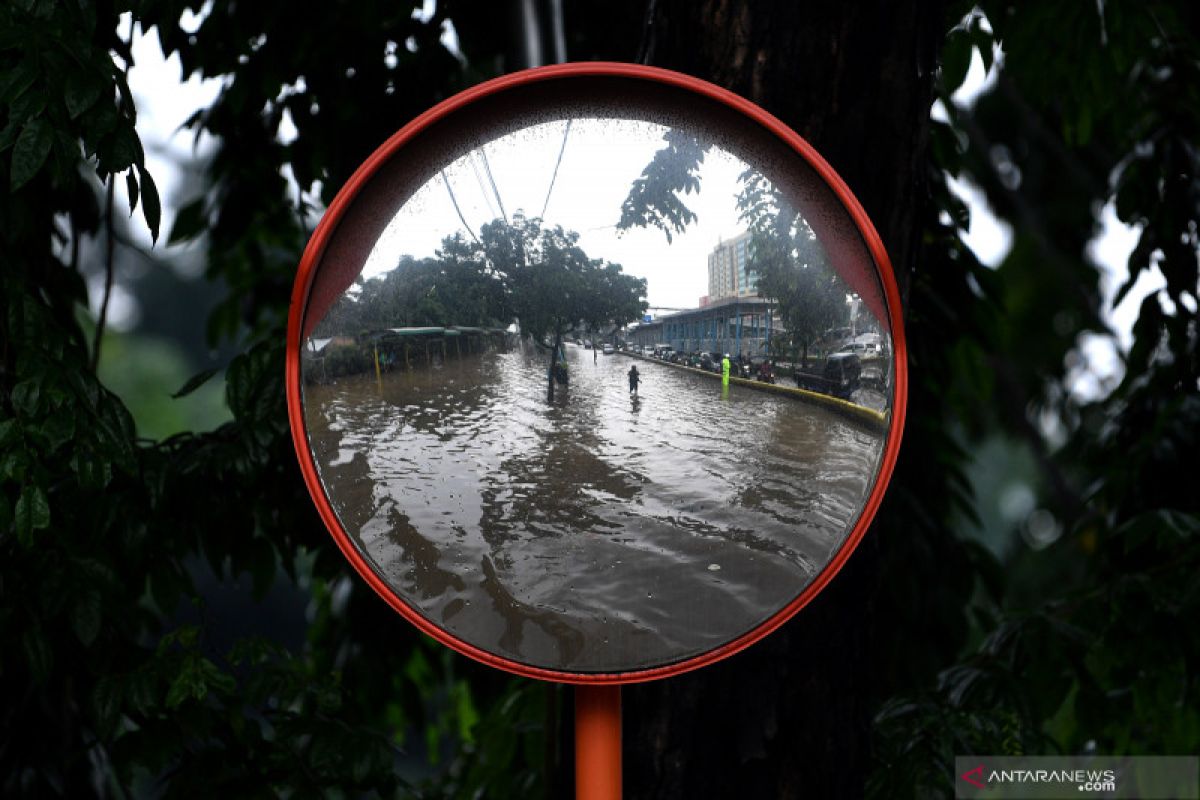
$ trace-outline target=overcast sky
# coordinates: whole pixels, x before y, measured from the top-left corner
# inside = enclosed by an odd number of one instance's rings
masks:
[[[545,206],[544,224],[578,232],[582,248],[590,256],[621,264],[626,272],[647,279],[650,307],[693,308],[707,292],[707,256],[719,243],[744,231],[736,206],[737,178],[746,165],[725,151],[710,148],[700,168],[701,192],[682,196],[685,203],[699,218],[682,234],[673,236],[671,244],[659,228],[633,228],[619,233],[615,227],[631,185],[663,144],[665,127],[641,121],[575,119],[568,133],[566,120],[538,124],[493,141],[458,160],[418,191],[404,206],[389,225],[364,267],[364,278],[394,268],[401,255],[432,256],[444,237],[459,231],[469,238],[453,205],[446,180],[470,229],[477,235],[482,224],[519,209],[527,217],[541,216]],[[561,151],[557,177],[553,173]]]

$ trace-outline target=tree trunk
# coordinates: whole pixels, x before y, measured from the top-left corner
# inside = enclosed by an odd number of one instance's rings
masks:
[[[937,49],[944,29],[942,4],[900,0],[799,3],[789,0],[653,0],[641,48],[644,62],[691,74],[723,86],[759,104],[798,131],[843,177],[876,225],[892,259],[903,295],[916,260],[927,157],[928,122]],[[754,798],[841,798],[861,796],[868,771],[870,718],[873,711],[872,631],[876,612],[873,599],[879,576],[879,541],[869,532],[847,565],[826,590],[788,624],[741,654],[678,678],[625,687],[626,796],[633,798],[731,797]]]

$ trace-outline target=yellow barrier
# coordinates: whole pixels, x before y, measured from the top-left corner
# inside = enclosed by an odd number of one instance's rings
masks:
[[[791,397],[823,407],[881,432],[886,432],[890,422],[890,413],[882,412],[825,394],[795,387],[787,387],[739,377],[730,376],[729,381],[753,389]],[[623,351],[620,351],[622,355],[691,372],[719,380],[723,378],[720,374]]]

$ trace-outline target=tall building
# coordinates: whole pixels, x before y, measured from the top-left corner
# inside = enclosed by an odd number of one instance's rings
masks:
[[[708,295],[711,301],[729,297],[740,297],[757,296],[757,274],[747,269],[749,258],[751,234],[747,231],[727,241],[719,242],[708,258]]]

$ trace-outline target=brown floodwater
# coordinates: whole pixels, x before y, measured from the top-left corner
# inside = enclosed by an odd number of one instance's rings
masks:
[[[714,649],[749,631],[795,598],[837,551],[857,519],[878,472],[885,436],[810,404],[691,373],[651,361],[600,355],[569,345],[570,385],[546,402],[546,355],[529,349],[450,358],[444,365],[352,378],[304,388],[305,420],[317,469],[333,508],[347,532],[380,576],[419,614],[473,646],[523,664],[578,673],[626,671],[670,664]],[[635,362],[642,376],[639,398],[631,399],[625,374]]]

